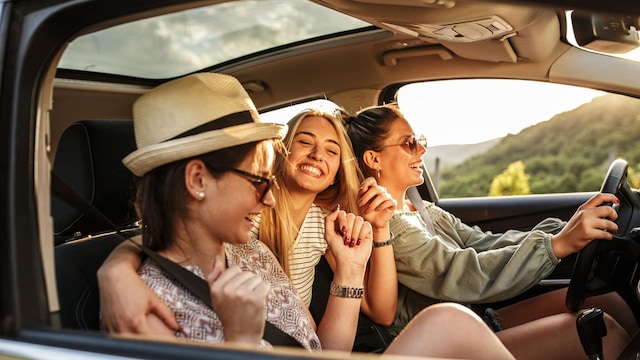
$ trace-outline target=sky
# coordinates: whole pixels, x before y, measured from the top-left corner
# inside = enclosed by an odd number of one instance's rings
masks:
[[[399,104],[405,116],[411,123],[416,134],[424,134],[427,138],[430,146],[453,144],[473,144],[517,133],[523,129],[539,122],[550,119],[556,114],[571,110],[604,93],[594,90],[539,82],[508,80],[449,80],[414,84],[402,90],[398,95]]]
[[[517,133],[526,128],[539,122],[548,120],[556,114],[574,109],[605,93],[589,89],[539,82],[529,81],[490,79],[474,79],[472,80],[455,80],[433,81],[408,85],[398,93],[398,102],[405,116],[410,122],[416,134],[423,134],[427,137],[429,146],[456,144],[473,144]],[[331,107],[326,105],[326,101],[320,100],[262,115],[262,121],[284,122],[303,109],[320,106],[331,111]]]

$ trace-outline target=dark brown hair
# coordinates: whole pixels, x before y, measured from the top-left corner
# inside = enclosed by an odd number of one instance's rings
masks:
[[[396,104],[386,104],[388,105],[377,106],[366,108],[356,113],[357,115],[343,118],[346,125],[348,135],[351,141],[355,157],[358,159],[358,163],[361,170],[364,174],[370,175],[374,175],[364,162],[364,153],[368,150],[380,151],[387,136],[392,123],[397,120],[404,118]]]
[[[218,169],[230,169],[235,167],[239,164],[253,151],[257,149],[258,141],[244,144],[219,150],[205,154],[167,164],[154,169],[141,178],[138,184],[136,209],[142,222],[142,230],[143,244],[156,251],[165,249],[172,241],[176,228],[175,223],[185,215],[188,194],[184,184],[184,175],[187,163],[194,159],[201,159],[208,167],[214,167]],[[211,172],[212,176],[216,178],[221,176],[223,172]],[[256,155],[261,152],[256,151]]]

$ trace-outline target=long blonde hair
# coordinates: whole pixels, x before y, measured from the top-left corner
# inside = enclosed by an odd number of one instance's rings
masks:
[[[306,110],[299,113],[288,122],[289,130],[283,141],[287,151],[291,149],[293,143],[293,139],[302,120],[310,116],[318,116],[327,119],[335,129],[338,135],[338,140],[340,148],[341,164],[336,176],[336,181],[326,189],[316,195],[314,203],[327,211],[339,204],[341,209],[354,213],[358,211],[356,199],[360,183],[363,177],[353,153],[352,147],[341,118],[318,110]],[[259,239],[268,246],[275,255],[286,273],[290,276],[289,259],[289,252],[298,234],[299,230],[290,211],[292,200],[288,190],[281,182],[278,187],[273,187],[273,192],[276,202],[276,207],[262,210],[259,233]],[[274,173],[277,178],[283,179],[287,161],[287,154],[277,154],[274,169]]]

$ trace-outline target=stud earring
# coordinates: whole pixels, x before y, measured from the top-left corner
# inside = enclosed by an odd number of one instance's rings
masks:
[[[198,191],[195,193],[198,198],[202,200],[203,198],[204,200],[205,194],[205,193],[201,191]]]

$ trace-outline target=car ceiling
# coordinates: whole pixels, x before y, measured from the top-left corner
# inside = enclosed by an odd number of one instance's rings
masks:
[[[562,10],[530,5],[480,2],[469,0],[311,0],[317,3],[348,14],[375,25],[381,29],[343,36],[339,41],[321,41],[280,50],[267,56],[245,59],[208,70],[226,73],[235,76],[244,84],[259,109],[265,110],[313,98],[328,98],[352,111],[379,103],[384,89],[391,85],[434,79],[482,77],[515,78],[549,81],[552,68],[557,59],[575,49],[561,40]],[[116,87],[109,90],[94,88],[96,95],[103,97],[99,106],[78,107],[76,98],[86,87],[57,82],[54,98],[57,104],[52,115],[53,138],[69,124],[80,119],[109,116],[113,118],[131,118],[130,105],[144,90],[140,88],[120,90]],[[507,34],[478,41],[468,42],[437,40],[413,36],[400,32],[389,24],[405,26],[414,29],[427,24],[442,24],[493,17],[501,19],[514,29]],[[599,84],[576,78],[576,74],[567,75],[555,72],[555,76],[564,82],[595,87],[633,94],[638,91],[635,87],[617,88],[615,82]],[[432,5],[428,2],[443,3],[443,5]],[[586,1],[583,5],[590,6],[591,2]]]
[[[314,97],[328,97],[351,110],[370,105],[380,100],[371,94],[379,94],[387,85],[415,81],[444,78],[489,77],[520,78],[548,81],[550,69],[557,58],[572,47],[561,41],[561,12],[549,8],[487,3],[472,1],[456,1],[453,7],[412,6],[407,4],[421,4],[429,1],[409,0],[387,1],[393,5],[384,4],[384,0],[315,0],[320,4],[348,14],[375,25],[383,30],[345,38],[341,45],[330,47],[322,43],[290,49],[278,56],[250,61],[220,69],[233,75],[256,90],[251,94],[259,108],[266,108]],[[416,37],[400,32],[387,24],[408,25],[415,28],[425,24],[439,24],[487,18],[494,16],[502,19],[514,29],[507,35],[474,42],[438,41],[424,37]],[[358,100],[364,97],[366,102]]]

